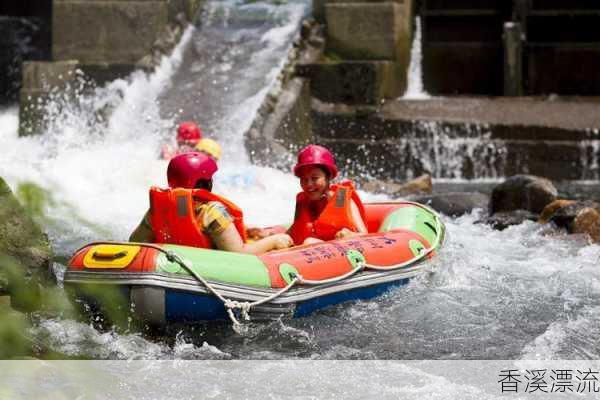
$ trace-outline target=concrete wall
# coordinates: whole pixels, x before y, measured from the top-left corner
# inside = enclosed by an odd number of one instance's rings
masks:
[[[594,103],[552,103],[534,100],[503,100],[462,98],[425,101],[407,101],[390,103],[381,109],[314,103],[312,110],[313,141],[330,147],[342,162],[347,158],[345,172],[355,176],[367,174],[378,178],[405,180],[426,173],[438,178],[494,178],[526,173],[548,177],[554,180],[600,180],[600,118],[594,118]],[[557,118],[543,118],[548,114],[554,114]],[[574,121],[577,115],[581,117],[581,121]],[[559,120],[562,113],[564,121]]]
[[[21,117],[20,134],[40,133],[42,126],[38,126],[44,102],[56,81],[46,77],[55,76],[57,71],[62,71],[65,65],[75,65],[88,77],[100,84],[126,75],[138,68],[150,69],[158,64],[162,55],[167,54],[177,43],[187,24],[195,18],[201,4],[200,0],[52,0],[52,30],[51,61],[28,65],[24,70],[24,87],[20,93]],[[35,75],[27,71],[36,71]]]
[[[74,59],[85,65],[106,63],[111,64],[126,64],[133,65],[146,54],[150,52],[152,44],[168,23],[168,10],[166,1],[128,1],[124,0],[114,1],[88,0],[90,1],[54,0],[53,7],[53,32],[52,55],[55,61],[69,60]]]
[[[325,55],[316,62],[299,66],[297,74],[310,79],[311,95],[325,102],[341,102],[349,104],[380,104],[384,101],[398,97],[406,89],[406,73],[409,62],[413,20],[413,0],[384,1],[372,0],[326,0],[314,2],[315,17],[324,23],[326,46]]]
[[[600,24],[600,2],[585,0],[563,1],[512,0],[465,0],[455,1],[433,0],[422,0],[417,13],[423,18],[423,67],[425,88],[430,94],[453,95],[459,94],[506,95],[524,94],[529,95],[559,94],[568,95],[600,95],[600,80],[595,78],[600,67],[600,32],[597,28]],[[508,21],[519,24],[522,34],[519,51],[523,64],[517,68],[524,73],[513,93],[506,93],[504,81],[509,75],[502,66],[510,61],[504,51],[508,43],[504,25]]]
[[[51,15],[52,4],[50,0],[22,0],[18,1],[0,1],[0,104],[6,104],[14,102],[18,97],[18,93],[21,86],[20,82],[21,66],[24,60],[46,60],[50,59]]]

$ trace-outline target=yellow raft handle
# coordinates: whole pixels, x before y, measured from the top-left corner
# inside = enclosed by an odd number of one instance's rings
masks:
[[[115,253],[102,252],[96,251],[92,254],[92,258],[100,260],[115,260],[121,258],[126,257],[128,253],[127,250],[125,250]]]

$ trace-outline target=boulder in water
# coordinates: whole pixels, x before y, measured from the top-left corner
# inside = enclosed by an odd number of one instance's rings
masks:
[[[531,175],[515,175],[507,179],[502,183],[494,188],[492,192],[489,208],[490,215],[500,212],[519,210],[525,210],[538,214],[542,212],[545,206],[556,200],[558,192],[556,188],[550,180],[544,178]]]
[[[600,243],[600,212],[596,209],[589,207],[581,209],[575,218],[572,224],[572,232],[577,234],[578,233],[583,233],[588,235],[594,243]]]
[[[575,219],[581,211],[587,208],[591,208],[600,211],[600,203],[593,201],[588,200],[584,201],[574,202],[559,209],[551,216],[550,221],[554,223],[557,227],[565,228],[571,232],[572,232],[572,226]]]
[[[571,205],[577,202],[574,200],[568,200],[560,199],[554,201],[546,206],[541,213],[538,222],[543,224],[549,222],[554,214],[559,210],[563,208]]]
[[[487,207],[489,200],[488,196],[479,192],[450,192],[448,193],[437,194],[425,196],[411,196],[410,199],[412,200],[429,206],[436,211],[446,215],[455,217],[467,214],[478,208],[483,209]]]
[[[432,193],[432,186],[431,175],[425,174],[414,179],[402,184],[387,180],[379,180],[375,179],[361,184],[360,188],[363,190],[376,193],[385,193],[393,197],[402,197],[410,195],[424,194],[428,194]]]
[[[518,225],[526,221],[537,221],[539,215],[527,210],[513,210],[511,211],[504,211],[498,212],[478,222],[479,223],[484,223],[490,225],[497,230],[503,230],[509,227],[509,226]]]
[[[594,242],[600,242],[600,202],[589,201],[574,202],[559,209],[551,216],[550,221],[559,227],[564,228],[570,233],[581,233],[588,234]]]

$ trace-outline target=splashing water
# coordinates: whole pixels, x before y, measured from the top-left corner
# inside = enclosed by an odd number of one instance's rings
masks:
[[[428,272],[403,288],[374,300],[334,306],[307,318],[256,325],[243,337],[233,333],[227,324],[203,325],[150,340],[140,335],[98,331],[85,324],[63,319],[42,319],[31,332],[32,336],[65,354],[96,358],[280,359],[285,358],[331,359],[418,359],[597,358],[600,353],[596,327],[600,325],[600,246],[588,244],[583,238],[558,234],[553,229],[527,222],[499,233],[475,222],[481,215],[475,213],[456,219],[447,219],[448,241]],[[270,224],[291,219],[298,181],[289,173],[248,164],[241,138],[282,64],[307,5],[300,3],[277,5],[257,3],[210,2],[200,27],[188,30],[170,58],[152,74],[134,73],[129,79],[118,80],[90,95],[81,95],[77,105],[50,116],[51,124],[43,136],[17,138],[18,111],[15,107],[0,112],[0,173],[13,188],[20,182],[31,181],[53,193],[54,201],[45,212],[55,223],[46,225],[57,253],[66,255],[85,242],[98,239],[125,239],[148,207],[147,192],[150,185],[165,185],[165,161],[158,160],[159,144],[172,137],[175,125],[183,119],[198,119],[206,135],[223,142],[225,155],[216,179],[215,191],[242,205],[251,223]],[[441,137],[435,147],[438,152],[424,162],[438,163],[451,138]],[[112,108],[112,115],[98,123],[98,110]],[[462,176],[457,165],[447,165],[457,176]],[[477,145],[468,143],[467,150],[477,152]],[[368,201],[376,196],[360,193]]]
[[[415,21],[414,37],[411,49],[409,69],[408,68],[407,87],[405,94],[401,98],[405,100],[424,100],[432,97],[424,90],[422,68],[422,37],[421,20],[419,16],[416,16]]]
[[[127,79],[119,79],[89,94],[79,94],[75,105],[59,96],[46,108],[49,125],[42,136],[19,138],[17,134],[17,110],[13,108],[2,114],[0,146],[6,150],[0,164],[2,175],[13,188],[22,181],[30,181],[51,192],[57,206],[47,210],[49,218],[59,223],[49,227],[51,238],[59,254],[67,255],[86,241],[101,239],[125,240],[148,208],[148,188],[152,185],[166,186],[166,162],[158,159],[160,144],[172,138],[175,125],[188,117],[198,120],[208,136],[215,137],[223,146],[224,154],[216,180],[215,189],[239,203],[247,212],[249,223],[272,224],[290,219],[296,182],[293,177],[275,170],[249,166],[242,139],[264,97],[275,80],[307,8],[306,3],[291,3],[280,7],[261,3],[241,5],[232,2],[209,2],[206,7],[208,15],[198,29],[189,28],[172,54],[150,75],[138,71]],[[272,192],[281,213],[261,213],[266,183],[274,179],[285,181],[283,190]],[[101,120],[105,109],[113,110],[105,122]],[[248,180],[260,183],[248,186]],[[197,97],[201,101],[187,101]]]

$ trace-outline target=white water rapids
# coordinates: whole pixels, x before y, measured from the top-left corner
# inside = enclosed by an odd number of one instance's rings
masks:
[[[99,332],[87,324],[59,318],[42,319],[31,334],[54,349],[70,355],[97,358],[269,359],[292,358],[325,359],[600,359],[600,247],[529,222],[500,232],[476,223],[477,213],[457,219],[445,219],[449,235],[445,246],[428,273],[405,286],[377,299],[329,308],[310,317],[255,326],[244,338],[232,332],[228,326],[202,326],[157,340],[134,333]],[[13,189],[23,182],[31,181],[51,192],[54,202],[48,205],[46,224],[56,253],[65,256],[88,241],[104,239],[125,240],[148,208],[148,187],[165,184],[166,161],[157,160],[160,144],[172,138],[177,123],[190,118],[197,119],[206,134],[224,144],[224,154],[214,189],[241,205],[250,223],[264,225],[291,219],[298,180],[290,173],[249,164],[242,138],[264,96],[271,87],[307,9],[305,3],[239,5],[232,2],[209,2],[200,26],[187,32],[174,53],[151,75],[136,73],[129,79],[114,82],[81,99],[82,106],[51,113],[52,122],[43,136],[17,137],[17,108],[0,111],[0,174]],[[115,110],[105,123],[97,123],[94,111],[108,104]],[[366,200],[376,197],[363,193]]]

